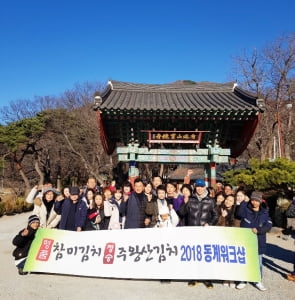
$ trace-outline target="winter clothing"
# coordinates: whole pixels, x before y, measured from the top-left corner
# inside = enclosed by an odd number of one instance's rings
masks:
[[[130,195],[127,201],[123,201],[120,206],[120,212],[122,216],[126,216],[125,225],[124,229],[135,228],[144,228],[145,226],[144,221],[147,216],[145,213],[145,209],[147,201],[147,196],[143,193],[138,194],[133,191]]]
[[[71,189],[69,191],[71,195],[79,195],[80,193],[80,191],[78,187],[74,186],[69,188]]]
[[[39,222],[40,224],[40,220],[38,216],[34,214],[33,213],[30,217],[29,215],[28,221],[28,225],[30,225],[35,222]]]
[[[174,209],[169,210],[169,208],[164,206],[159,209],[158,223],[154,226],[157,228],[171,227],[175,227],[178,225],[179,219]],[[163,220],[161,216],[161,215],[169,214],[169,218],[167,220]]]
[[[13,252],[13,256],[15,257],[15,260],[21,259],[27,257],[31,244],[33,241],[37,230],[32,229],[29,225],[27,228],[29,232],[28,235],[23,236],[22,233],[24,230],[23,228],[14,238],[12,242],[16,247]]]
[[[167,197],[167,201],[170,205],[170,203],[172,204],[175,211],[177,212],[179,208],[183,202],[183,196],[180,194],[178,194],[175,198],[173,197],[169,198],[171,197]]]
[[[28,224],[26,229],[22,229],[14,238],[12,242],[12,244],[16,246],[12,254],[14,256],[15,260],[15,264],[19,270],[19,274],[22,275],[26,275],[27,273],[22,271],[25,264],[29,251],[31,245],[35,237],[38,228],[35,224],[34,228],[31,227],[32,224],[39,221],[39,218],[35,215],[31,215],[28,220]]]
[[[107,227],[108,222],[106,222],[107,217],[106,219],[104,212],[104,209],[90,208],[89,208],[87,212],[87,217],[86,221],[85,230],[104,230],[108,229],[108,225]],[[100,218],[100,222],[98,223],[96,223],[97,219],[98,216]]]
[[[262,193],[257,191],[254,191],[251,193],[250,200],[255,200],[259,202],[262,202]]]
[[[56,213],[54,209],[54,200],[50,201],[51,207],[47,207],[49,203],[45,200],[43,201],[38,197],[34,199],[34,205],[33,214],[37,215],[40,219],[40,227],[45,228],[56,228],[60,222],[61,216]]]
[[[70,198],[68,198],[61,201],[56,201],[54,205],[54,209],[56,213],[61,215],[61,218],[59,226],[60,229],[76,231],[78,227],[84,228],[86,220],[87,214],[87,206],[85,202],[81,199],[78,199],[78,203],[74,203]]]
[[[202,179],[197,179],[195,182],[195,186],[198,186],[205,187],[206,185],[205,181]]]
[[[187,226],[202,226],[206,224],[211,225],[215,225],[218,219],[218,213],[216,204],[214,199],[208,196],[207,191],[202,197],[194,196],[190,197],[188,203],[182,203],[178,211],[178,215],[182,218],[186,218]]]
[[[241,222],[240,227],[245,228],[257,228],[258,248],[259,254],[261,254],[265,253],[266,249],[266,233],[271,229],[272,225],[271,219],[270,219],[269,215],[268,210],[260,206],[259,211],[254,211],[252,207],[251,202],[247,202],[243,201],[240,205],[238,209],[237,214],[241,219]]]
[[[119,202],[112,198],[110,201],[104,201],[104,213],[106,217],[110,217],[110,219],[108,229],[112,230],[117,229],[123,229],[124,227],[124,223],[125,219],[120,212],[120,206],[122,202],[122,200]]]
[[[166,199],[161,200],[155,198],[155,199],[149,202],[147,202],[145,210],[145,213],[150,217],[151,221],[150,225],[147,227],[155,227],[159,220],[158,215],[159,217],[159,212],[161,209],[162,208],[168,208],[168,204]]]

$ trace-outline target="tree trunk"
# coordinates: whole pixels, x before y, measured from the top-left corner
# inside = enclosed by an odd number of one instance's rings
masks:
[[[39,176],[39,181],[38,185],[41,186],[43,185],[44,181],[44,175],[39,166],[39,164],[38,157],[35,157],[34,162],[34,166],[36,171]]]

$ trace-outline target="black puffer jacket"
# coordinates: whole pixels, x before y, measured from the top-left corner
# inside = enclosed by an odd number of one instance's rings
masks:
[[[30,247],[35,237],[36,231],[38,230],[32,229],[29,225],[27,228],[29,232],[28,235],[24,236],[23,237],[21,233],[22,233],[24,229],[19,232],[14,238],[12,242],[16,247],[14,250],[12,255],[15,257],[15,260],[22,258],[27,257]]]
[[[216,204],[214,199],[207,195],[202,198],[199,198],[195,196],[190,197],[188,202],[181,205],[178,211],[178,215],[182,218],[185,217],[187,221],[187,226],[202,226],[206,224],[213,225],[217,224],[218,216],[218,212]]]

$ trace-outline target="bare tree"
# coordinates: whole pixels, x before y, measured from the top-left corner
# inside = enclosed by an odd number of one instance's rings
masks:
[[[277,156],[285,156],[290,159],[292,155],[291,151],[294,141],[290,137],[294,128],[292,116],[294,112],[294,89],[295,67],[295,32],[288,35],[283,35],[273,42],[269,43],[259,52],[256,48],[251,52],[243,52],[243,54],[234,58],[234,71],[238,80],[242,87],[253,92],[257,97],[266,99],[266,109],[262,117],[258,130],[255,134],[251,144],[249,146],[252,151],[256,148],[256,154],[260,154],[260,159],[273,158]]]

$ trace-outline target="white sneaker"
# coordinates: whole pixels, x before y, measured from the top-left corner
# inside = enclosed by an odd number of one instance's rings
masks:
[[[239,289],[240,290],[245,288],[247,284],[244,282],[240,282],[240,283],[236,285],[236,289]]]
[[[255,287],[261,291],[266,291],[267,290],[262,283],[263,282],[259,282],[255,284]]]

